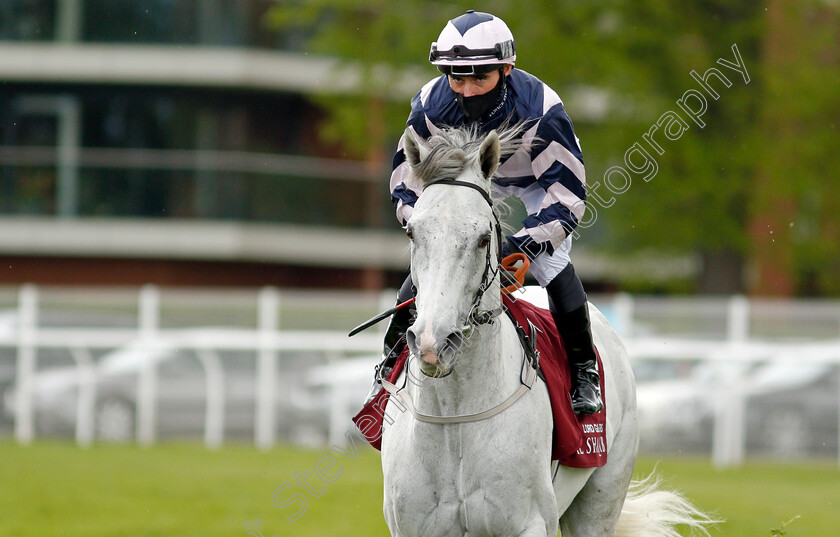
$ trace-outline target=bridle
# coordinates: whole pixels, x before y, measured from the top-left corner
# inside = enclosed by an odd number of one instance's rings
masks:
[[[480,303],[485,293],[489,288],[499,273],[499,263],[502,252],[502,230],[500,221],[493,207],[492,199],[488,191],[473,183],[451,179],[441,179],[428,184],[426,188],[435,185],[445,185],[458,186],[470,188],[480,193],[491,209],[495,223],[491,232],[495,232],[497,248],[497,258],[496,269],[492,268],[491,247],[488,243],[485,259],[485,266],[479,288],[474,299],[467,318],[468,322],[466,326],[468,331],[475,326],[485,324],[491,324],[503,311],[501,304],[496,308],[488,310],[479,309]]]
[[[437,416],[420,413],[414,405],[411,397],[405,389],[407,376],[402,387],[398,387],[385,379],[381,379],[384,389],[402,403],[415,419],[422,422],[440,424],[469,423],[488,419],[504,411],[516,402],[530,390],[538,376],[538,368],[539,354],[536,349],[536,328],[530,323],[531,339],[527,339],[523,330],[517,326],[517,332],[525,350],[519,386],[509,397],[494,407],[477,413],[453,416]],[[487,245],[485,268],[480,285],[469,314],[467,331],[476,325],[492,323],[494,319],[502,313],[503,306],[490,310],[479,310],[478,307],[484,294],[500,271],[499,263],[492,270],[491,245]],[[502,252],[501,242],[502,236],[501,223],[493,208],[492,199],[487,191],[475,184],[454,179],[441,179],[426,186],[438,184],[467,187],[479,192],[489,205],[495,221],[494,228],[496,234],[499,260]]]

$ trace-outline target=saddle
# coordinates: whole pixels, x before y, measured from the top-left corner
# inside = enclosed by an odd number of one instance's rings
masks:
[[[524,347],[533,347],[533,341],[527,341],[531,332],[524,329],[531,324],[537,329],[536,349],[539,357],[538,365],[540,376],[545,380],[551,404],[554,427],[552,451],[552,460],[569,467],[582,468],[600,467],[606,464],[607,458],[606,433],[606,403],[603,368],[599,353],[598,359],[601,381],[601,389],[605,406],[600,412],[589,415],[577,415],[572,411],[570,394],[571,386],[570,372],[564,344],[558,334],[551,313],[528,302],[511,298],[508,294],[503,294],[503,302],[507,314],[518,328]],[[375,449],[381,450],[382,422],[391,423],[394,419],[385,412],[390,395],[383,388],[352,420],[366,439]],[[404,349],[395,366],[386,379],[390,382],[396,382],[408,358],[408,349]]]

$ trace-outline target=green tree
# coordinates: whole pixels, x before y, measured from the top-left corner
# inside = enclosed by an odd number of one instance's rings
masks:
[[[625,152],[638,142],[648,150],[659,170],[646,182],[640,174],[631,173],[631,186],[608,208],[599,210],[595,228],[582,230],[583,238],[618,252],[653,250],[678,254],[696,254],[703,264],[696,290],[711,292],[754,291],[781,294],[799,291],[840,293],[837,198],[840,62],[838,58],[838,10],[836,3],[817,0],[698,0],[686,3],[657,0],[580,2],[570,0],[521,2],[490,0],[478,8],[504,18],[517,38],[517,67],[533,73],[559,92],[582,140],[589,184],[604,183],[604,171],[624,163]],[[317,99],[329,115],[323,133],[329,140],[340,140],[360,154],[381,153],[384,159],[404,128],[410,104],[395,90],[409,75],[422,82],[438,74],[427,62],[427,51],[446,21],[476,6],[467,2],[360,0],[278,1],[269,18],[281,31],[295,30],[311,36],[302,46],[307,53],[335,56],[348,61],[362,77],[365,92],[353,97],[324,96]],[[701,129],[676,104],[687,90],[703,90],[690,72],[702,75],[713,66],[731,81],[731,87],[710,79],[720,98],[709,98]],[[690,127],[675,141],[659,139],[663,155],[644,145],[643,136],[667,110],[681,114]],[[748,84],[736,71],[720,66],[718,59],[733,61],[735,44],[750,79]],[[371,132],[371,109],[381,118],[381,129]],[[771,284],[779,277],[763,269],[772,265],[787,284]],[[772,234],[759,231],[769,216]]]
[[[793,292],[812,294],[840,294],[840,176],[840,47],[840,10],[836,3],[814,1],[768,0],[766,29],[763,36],[763,53],[762,74],[764,82],[760,122],[751,150],[755,156],[756,182],[750,201],[751,226],[749,230],[757,291],[775,294]]]

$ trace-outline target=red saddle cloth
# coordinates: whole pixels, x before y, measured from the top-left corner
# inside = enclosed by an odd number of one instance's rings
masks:
[[[578,416],[572,411],[570,395],[571,383],[569,367],[565,349],[549,311],[522,300],[513,300],[505,295],[504,304],[515,322],[527,330],[529,320],[541,331],[538,336],[537,346],[540,356],[539,364],[545,378],[551,404],[554,424],[552,459],[565,466],[580,468],[600,467],[606,464],[607,458],[606,433],[606,400],[605,396],[603,366],[599,354],[598,359],[601,382],[601,390],[605,406],[600,412],[590,415]],[[373,447],[380,451],[383,420],[392,423],[393,418],[384,412],[390,395],[383,388],[352,420]],[[386,380],[395,383],[405,364],[408,353],[405,349]]]

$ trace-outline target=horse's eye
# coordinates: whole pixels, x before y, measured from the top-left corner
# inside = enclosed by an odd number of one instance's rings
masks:
[[[488,236],[483,236],[479,243],[479,247],[483,248],[489,246],[490,242],[490,237]]]

